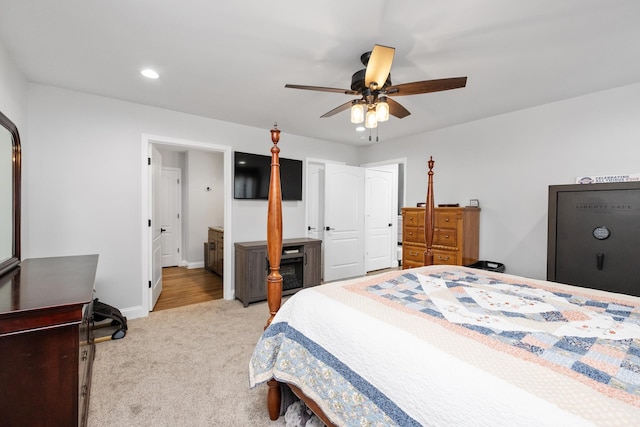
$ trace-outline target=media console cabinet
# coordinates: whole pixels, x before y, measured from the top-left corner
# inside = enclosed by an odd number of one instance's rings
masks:
[[[297,239],[283,239],[282,257],[280,264],[280,273],[283,278],[283,296],[292,294],[303,288],[319,285],[321,280],[321,240],[308,238],[299,238]],[[257,241],[253,242],[235,242],[235,296],[246,308],[249,303],[266,300],[267,296],[266,280],[269,273],[269,266],[266,241]]]
[[[26,259],[17,268],[0,277],[0,425],[15,426],[24,425],[70,426],[86,425],[92,369],[95,350],[91,325],[94,284],[98,255]]]

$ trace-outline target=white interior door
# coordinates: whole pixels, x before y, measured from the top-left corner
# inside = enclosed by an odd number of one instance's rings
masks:
[[[161,227],[161,249],[162,267],[179,266],[181,255],[180,251],[181,243],[181,170],[177,168],[162,167],[160,211]]]
[[[325,164],[324,215],[324,245],[325,249],[324,266],[324,281],[332,281],[350,277],[360,276],[365,274],[364,263],[364,169],[359,167],[331,164]]]
[[[152,254],[151,271],[150,304],[150,311],[154,307],[162,291],[162,263],[161,254],[162,250],[161,215],[161,202],[162,193],[161,186],[162,164],[162,158],[161,154],[156,147],[152,145],[150,156],[151,160],[151,210]]]
[[[366,272],[388,268],[397,267],[397,230],[398,166],[394,164],[365,169],[365,268]]]

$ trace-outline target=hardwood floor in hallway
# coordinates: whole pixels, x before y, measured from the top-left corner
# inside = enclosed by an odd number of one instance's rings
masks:
[[[162,269],[162,282],[163,290],[155,306],[153,311],[163,310],[223,298],[223,281],[221,277],[202,268],[192,269],[188,269],[185,267],[167,267]]]

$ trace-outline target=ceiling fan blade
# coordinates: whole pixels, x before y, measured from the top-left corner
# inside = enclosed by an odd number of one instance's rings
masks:
[[[365,80],[365,84],[367,88],[370,88],[371,83],[376,83],[378,88],[380,88],[384,85],[388,78],[393,60],[395,48],[378,45],[375,45],[372,51],[366,67]]]
[[[321,118],[330,117],[351,107],[353,103],[353,101],[349,101],[337,107],[321,116]]]
[[[328,87],[312,86],[300,85],[290,84],[286,84],[284,88],[289,88],[309,90],[338,93],[346,94],[351,95],[358,95],[358,92],[348,89],[332,88]]]
[[[401,119],[411,114],[406,108],[399,103],[392,99],[391,98],[387,98],[387,102],[389,107],[389,113],[394,116],[400,119]]]
[[[457,77],[453,78],[449,78],[414,82],[390,86],[386,91],[387,95],[396,96],[410,95],[427,93],[461,88],[466,86],[467,77]]]

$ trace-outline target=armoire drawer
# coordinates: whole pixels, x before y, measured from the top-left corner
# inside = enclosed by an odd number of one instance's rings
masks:
[[[424,227],[419,227],[409,226],[405,224],[403,226],[403,239],[407,242],[425,244]]]
[[[455,229],[457,226],[457,220],[458,216],[457,212],[453,211],[454,212],[448,212],[436,211],[435,218],[435,228],[444,228]]]
[[[433,244],[442,246],[455,247],[457,246],[457,229],[434,229],[434,237]]]
[[[419,211],[415,210],[413,211],[409,211],[405,212],[403,219],[403,225],[406,226],[416,227],[424,225],[424,210]]]
[[[433,265],[461,265],[458,259],[458,251],[453,251],[437,250],[433,249]]]
[[[406,245],[403,245],[403,258],[404,262],[409,262],[413,261],[414,262],[419,263],[419,265],[423,265],[424,259],[424,255],[425,247],[418,247]]]

